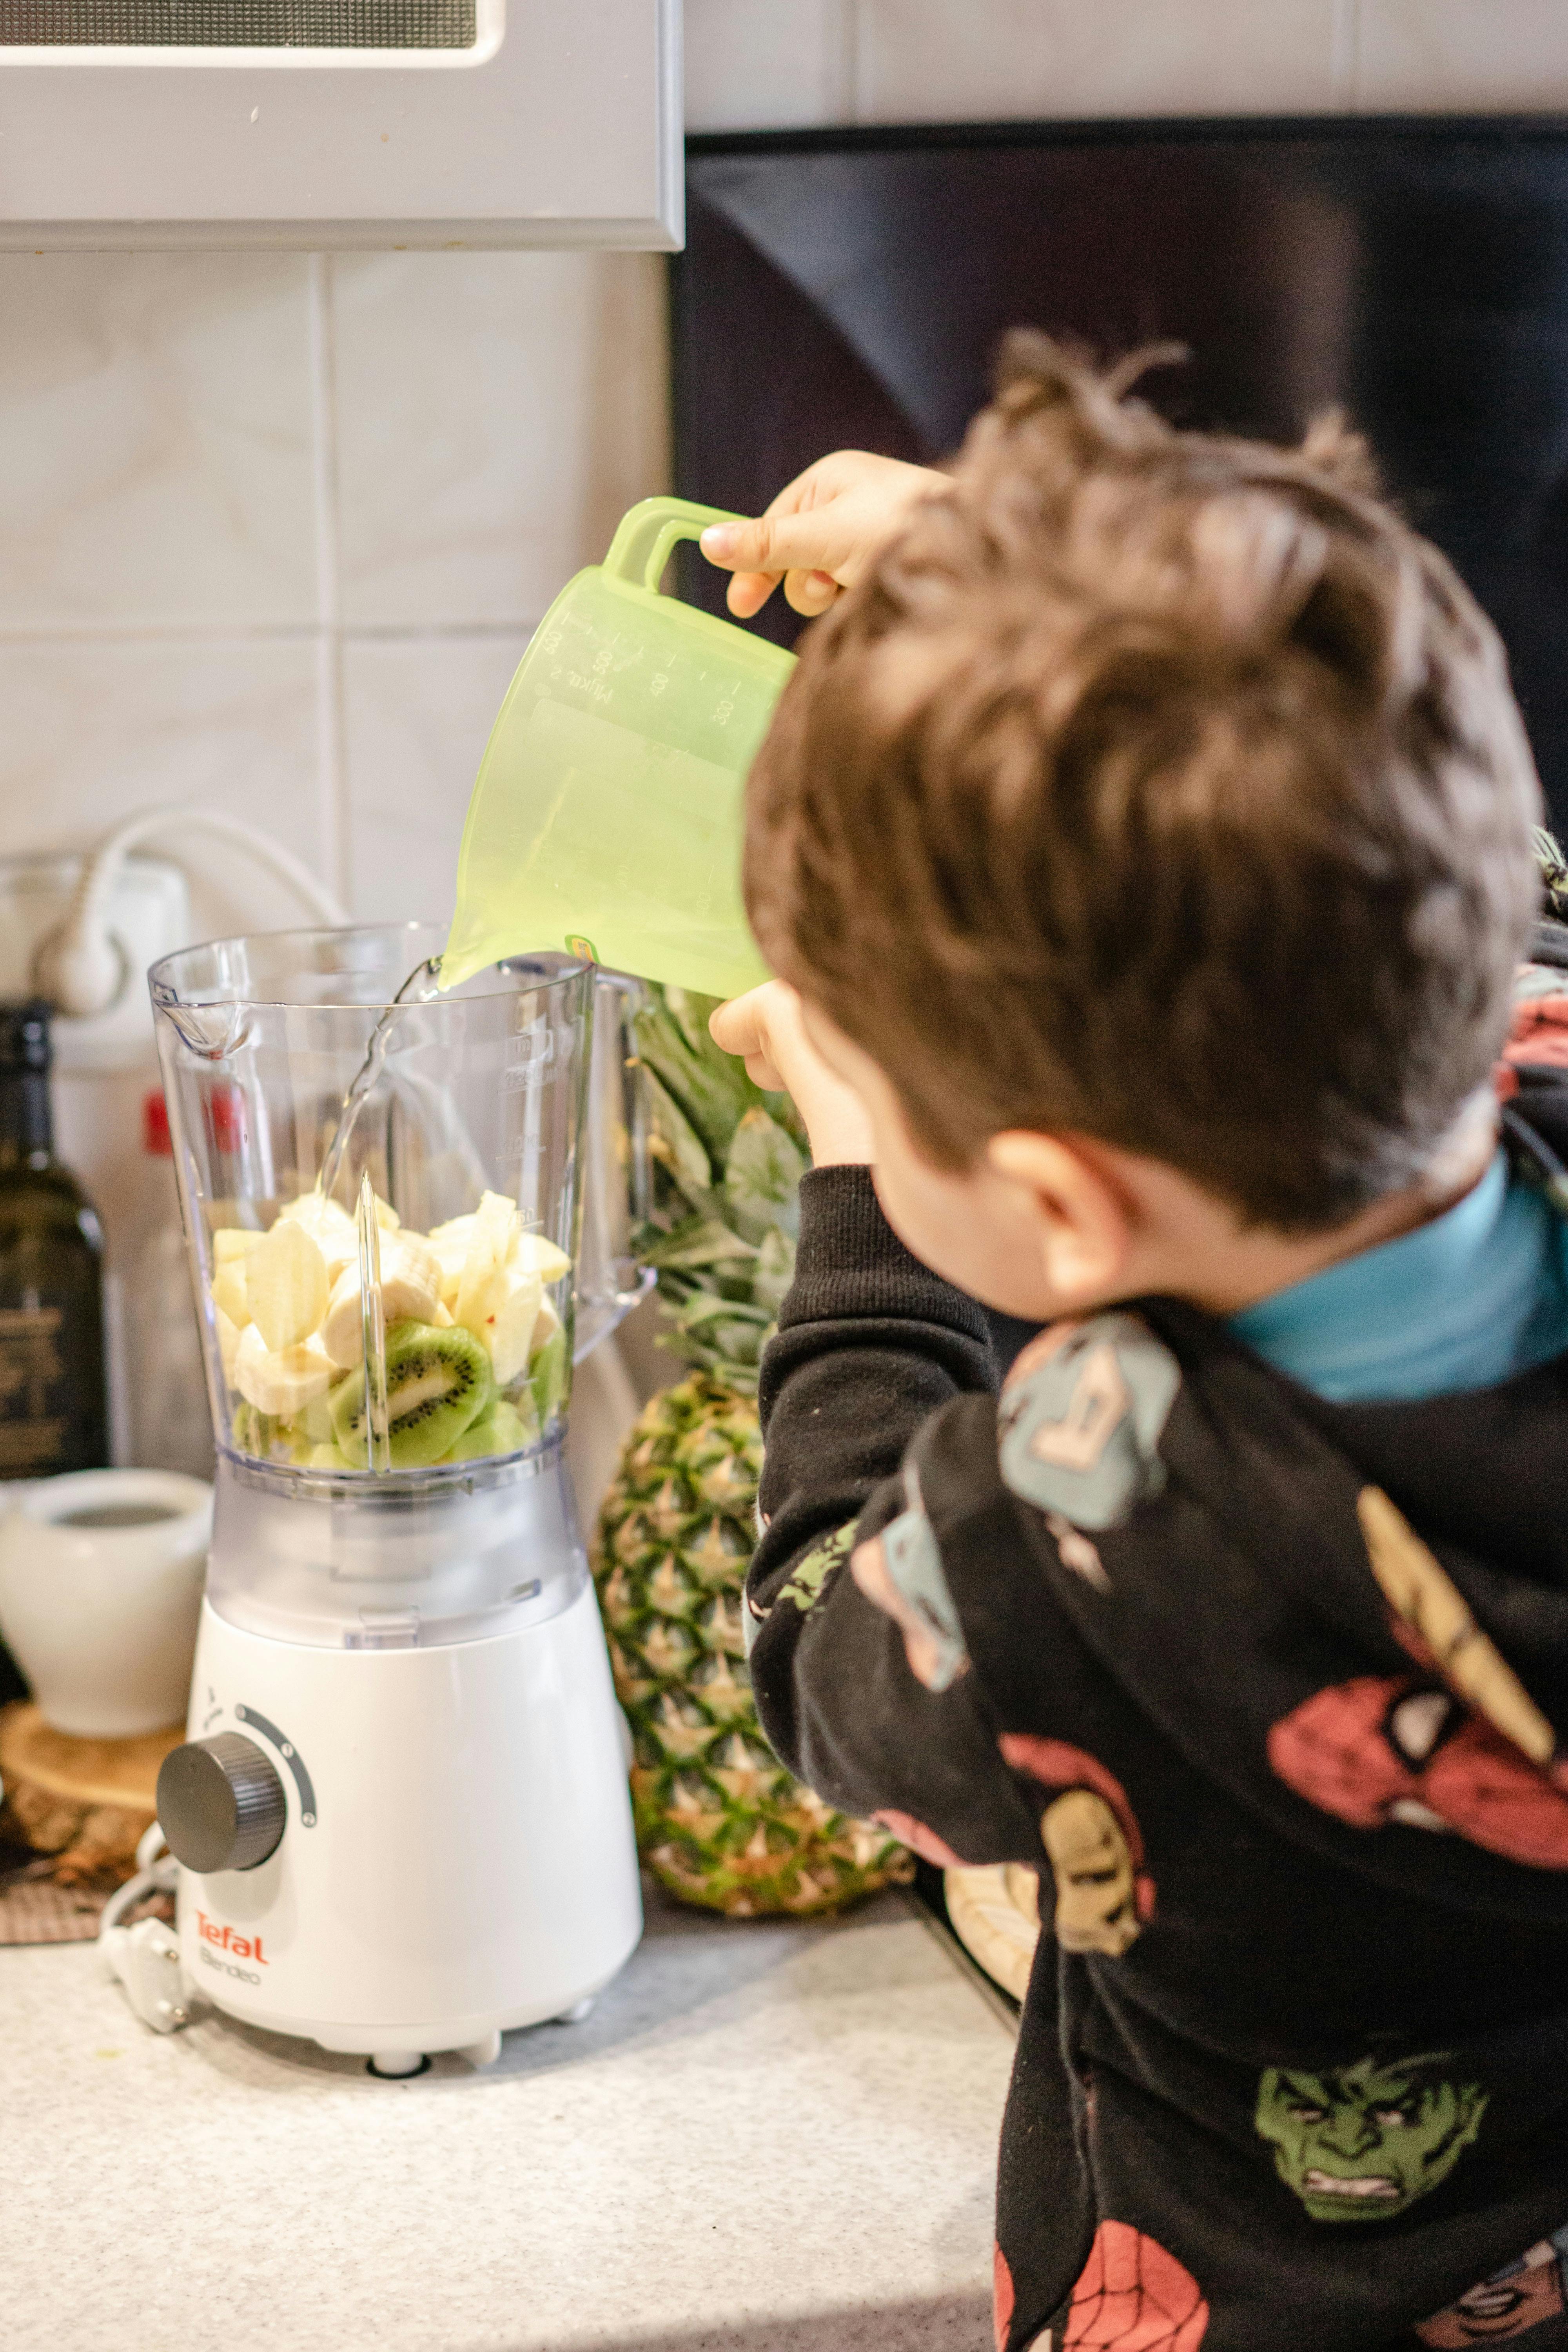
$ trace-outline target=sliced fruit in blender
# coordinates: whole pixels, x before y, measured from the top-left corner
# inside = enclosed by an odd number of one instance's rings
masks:
[[[491,1285],[495,1301],[481,1336],[489,1349],[497,1385],[506,1387],[526,1368],[531,1349],[533,1332],[542,1301],[542,1284],[537,1272],[518,1272],[509,1265],[501,1268]]]
[[[551,1285],[570,1271],[572,1262],[568,1255],[542,1234],[521,1232],[512,1245],[508,1263],[520,1269],[536,1272],[544,1285]]]
[[[251,1318],[268,1350],[286,1350],[304,1339],[319,1327],[327,1309],[330,1286],[322,1250],[300,1221],[279,1219],[243,1262],[247,1301]]]
[[[211,1237],[214,1260],[220,1266],[245,1256],[265,1238],[260,1229],[247,1227],[219,1227],[213,1231]]]
[[[460,1434],[444,1459],[456,1462],[518,1452],[532,1441],[538,1432],[507,1399],[498,1399],[484,1417]],[[532,1401],[529,1399],[531,1421]]]
[[[233,1385],[235,1379],[235,1360],[242,1330],[214,1299],[216,1334],[221,1361],[226,1379]]]
[[[529,1379],[541,1429],[547,1428],[552,1414],[564,1399],[568,1382],[568,1371],[565,1331],[558,1326],[552,1336],[534,1358],[530,1370]]]
[[[244,1328],[235,1351],[233,1379],[242,1396],[263,1414],[286,1418],[299,1414],[318,1399],[324,1397],[339,1374],[318,1339],[311,1338],[280,1349],[268,1349],[259,1325],[253,1323]]]
[[[242,1401],[234,1407],[231,1418],[231,1434],[233,1443],[239,1451],[265,1459],[270,1456],[273,1426],[270,1419],[247,1401]]]
[[[459,1435],[489,1411],[496,1391],[488,1351],[471,1333],[458,1325],[443,1329],[413,1320],[394,1325],[387,1332],[386,1366],[389,1453],[393,1468],[418,1467],[434,1463],[449,1451]],[[331,1410],[339,1446],[353,1466],[364,1467],[368,1461],[363,1367],[345,1376],[331,1391]]]
[[[243,1263],[231,1262],[219,1267],[211,1283],[211,1296],[216,1307],[237,1329],[244,1328],[251,1319]]]
[[[476,1212],[452,1309],[456,1321],[480,1336],[498,1302],[493,1286],[521,1228],[516,1204],[500,1195],[486,1191]]]
[[[358,1263],[358,1240],[353,1220],[339,1203],[311,1191],[286,1203],[279,1213],[277,1224],[296,1223],[309,1234],[321,1252],[331,1283],[347,1265]]]
[[[419,1236],[386,1234],[380,1249],[383,1313],[386,1328],[402,1321],[433,1322],[441,1309],[438,1261]],[[363,1354],[362,1293],[357,1265],[342,1272],[332,1287],[321,1330],[321,1342],[336,1366],[345,1370],[362,1362]]]

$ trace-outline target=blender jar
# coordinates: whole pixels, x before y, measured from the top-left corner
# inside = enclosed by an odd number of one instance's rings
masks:
[[[401,925],[233,938],[186,950],[156,964],[149,976],[216,1438],[226,1455],[343,1492],[382,1481],[470,1482],[475,1464],[531,1456],[558,1444],[569,1402],[573,1362],[642,1295],[626,1244],[644,1165],[622,1032],[636,987],[564,955],[514,957],[440,994],[430,977],[443,940],[435,926]]]

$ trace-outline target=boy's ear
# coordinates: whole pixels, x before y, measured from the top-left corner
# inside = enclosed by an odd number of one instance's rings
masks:
[[[1119,1287],[1131,1255],[1132,1238],[1129,1209],[1101,1171],[1068,1139],[1026,1130],[1005,1130],[990,1138],[985,1157],[994,1172],[1026,1192],[1038,1236],[1041,1270],[1047,1286],[1063,1309],[1101,1302]]]

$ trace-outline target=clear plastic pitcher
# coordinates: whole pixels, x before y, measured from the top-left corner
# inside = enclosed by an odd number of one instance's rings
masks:
[[[795,660],[793,654],[658,592],[672,547],[729,515],[673,499],[648,499],[624,517],[604,563],[577,573],[548,611],[511,682],[480,765],[462,839],[454,922],[442,963],[443,982],[460,981],[489,963],[542,940],[577,948],[604,965],[716,995],[731,996],[767,976],[745,920],[740,887],[741,817],[744,780]]]
[[[572,1365],[643,1293],[626,1243],[647,1188],[623,1021],[634,1000],[629,985],[564,955],[513,958],[437,996],[405,985],[427,974],[441,940],[434,926],[405,925],[237,938],[184,950],[153,967],[150,982],[216,1438],[226,1454],[354,1486],[374,1478],[463,1479],[486,1459],[524,1455],[558,1443],[569,1402]]]

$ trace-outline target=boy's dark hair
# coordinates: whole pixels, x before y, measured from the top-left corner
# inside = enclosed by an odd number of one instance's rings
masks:
[[[1002,1129],[1076,1131],[1173,1165],[1257,1222],[1289,1231],[1334,1225],[1427,1169],[1487,1079],[1507,1027],[1510,982],[1540,898],[1530,839],[1540,792],[1497,635],[1444,558],[1381,503],[1363,444],[1329,419],[1296,451],[1177,430],[1037,333],[1006,342],[995,401],[972,426],[952,479],[811,633],[748,788],[746,901],[763,953],[888,1073],[919,1148],[939,1163],[963,1165]]]

